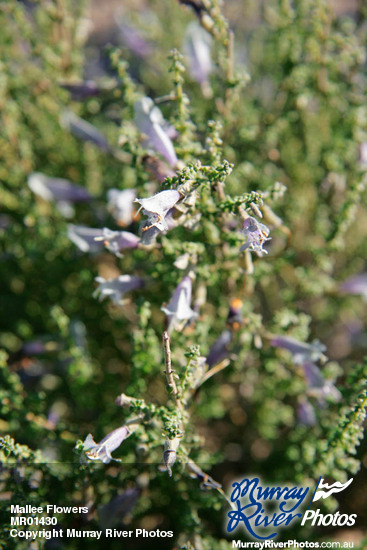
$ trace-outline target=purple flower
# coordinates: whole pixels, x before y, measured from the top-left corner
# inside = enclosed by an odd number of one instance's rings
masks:
[[[366,168],[367,170],[367,142],[362,142],[359,146],[358,157],[359,155],[359,163],[361,168],[365,170]]]
[[[153,100],[148,97],[144,97],[136,102],[134,107],[135,111],[135,122],[139,130],[146,135],[150,146],[164,157],[171,166],[175,166],[178,160],[171,140],[168,134],[168,125],[158,107],[155,106]]]
[[[340,392],[330,380],[325,380],[320,370],[313,362],[307,362],[302,365],[302,367],[309,387],[308,394],[318,398],[320,404],[323,404],[326,399],[331,399],[338,402],[341,398]]]
[[[108,204],[108,208],[112,215],[118,223],[118,225],[125,227],[131,224],[133,220],[134,208],[133,204],[136,197],[136,189],[117,190],[119,189],[110,189],[107,194]]]
[[[83,252],[89,252],[93,253],[98,252],[104,247],[104,243],[96,239],[100,238],[102,234],[102,230],[100,229],[70,224],[68,226],[68,236],[71,241]]]
[[[297,414],[299,422],[304,425],[311,426],[315,425],[317,421],[315,412],[314,408],[306,397],[302,397],[298,399]]]
[[[318,398],[321,405],[327,397],[339,402],[341,397],[340,393],[331,381],[324,378],[319,368],[313,362],[320,359],[326,361],[326,356],[322,353],[326,350],[325,346],[316,340],[309,344],[303,343],[291,338],[279,336],[272,340],[272,345],[281,348],[286,349],[292,353],[294,362],[301,365],[308,385],[308,394]]]
[[[62,82],[58,85],[63,88],[69,92],[73,100],[77,101],[81,101],[90,97],[97,96],[101,92],[101,88],[94,81],[88,80],[87,81],[77,82]]]
[[[99,285],[94,294],[94,296],[99,296],[99,300],[101,301],[107,296],[117,305],[121,304],[123,295],[127,292],[142,287],[144,283],[142,279],[138,277],[127,275],[122,275],[115,278],[106,280],[102,277],[96,277],[95,280]]]
[[[144,231],[154,226],[161,231],[167,231],[169,227],[166,220],[170,211],[173,207],[183,196],[176,190],[165,190],[149,198],[141,199],[137,199],[134,201],[140,204],[144,214],[148,216],[148,227],[142,229]]]
[[[119,28],[120,33],[122,40],[127,48],[135,55],[140,58],[145,58],[151,55],[153,52],[152,46],[132,24],[126,22],[127,19],[125,14],[122,15],[117,15],[115,18]]]
[[[245,219],[243,225],[243,229],[242,231],[247,240],[244,245],[240,249],[241,252],[249,248],[254,251],[267,254],[268,252],[263,248],[263,244],[271,238],[268,236],[270,232],[269,228],[265,225],[259,222],[253,217],[249,217]]]
[[[108,152],[112,152],[112,149],[105,136],[91,124],[79,117],[71,111],[65,111],[62,116],[61,121],[64,126],[75,136],[83,141],[88,141],[92,143],[96,146],[103,151]]]
[[[220,362],[227,357],[228,357],[229,353],[227,346],[229,345],[232,340],[232,333],[228,330],[224,330],[221,334],[211,347],[207,356],[206,361],[209,367],[213,366]]]
[[[310,344],[300,342],[295,339],[289,337],[283,336],[278,336],[272,340],[271,344],[275,347],[283,348],[291,352],[293,356],[294,363],[299,364],[304,363],[308,361],[312,362],[320,359],[325,360],[326,356],[322,353],[327,350],[324,345],[317,340],[315,340]]]
[[[99,229],[73,225],[69,223],[68,230],[68,236],[81,251],[86,252],[97,252],[105,247],[118,256],[120,256],[120,251],[126,249],[137,248],[140,240],[139,237],[132,233],[124,231],[113,231],[107,228]]]
[[[192,282],[189,276],[185,276],[181,281],[176,288],[170,301],[166,306],[161,308],[168,318],[170,329],[181,325],[183,321],[188,321],[199,316],[196,312],[191,309]]]
[[[212,70],[211,54],[210,53],[212,39],[210,35],[198,22],[194,21],[187,26],[184,41],[184,46],[183,48],[188,61],[190,73],[193,79],[202,85],[208,82],[208,77]]]
[[[167,231],[173,229],[177,224],[172,216],[173,208],[168,213],[165,218],[165,222],[168,229],[164,231],[159,230],[155,225],[151,225],[147,224],[142,229],[142,233],[141,237],[140,244],[146,246],[151,246],[155,244],[157,239],[158,235],[167,233]]]
[[[52,201],[83,202],[89,202],[92,198],[89,192],[84,188],[73,183],[66,179],[49,177],[41,173],[36,172],[29,175],[28,180],[28,186],[32,191],[46,201]]]
[[[90,460],[100,460],[106,464],[113,460],[119,461],[118,459],[114,459],[111,455],[112,452],[118,448],[121,444],[131,433],[127,426],[121,426],[121,427],[113,431],[103,438],[100,443],[96,444],[91,434],[88,435],[83,444],[86,455]]]
[[[346,293],[363,296],[363,299],[367,300],[367,274],[366,272],[349,278],[340,285],[341,290]]]
[[[144,246],[148,246],[148,247],[156,244],[156,242],[158,235],[162,233],[157,227],[153,226],[150,226],[146,228],[142,228],[145,230],[142,233],[140,244]]]
[[[95,237],[95,241],[102,242],[105,247],[111,252],[112,252],[118,256],[121,256],[119,251],[126,249],[130,249],[137,248],[140,240],[139,237],[132,233],[124,231],[113,231],[107,228],[103,228],[101,231],[101,236]]]
[[[41,340],[33,340],[24,343],[20,350],[22,354],[30,356],[35,355],[42,354],[49,350],[47,348],[45,342]]]

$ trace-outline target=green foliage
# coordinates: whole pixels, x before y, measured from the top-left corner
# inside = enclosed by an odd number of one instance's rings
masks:
[[[359,474],[365,454],[364,433],[367,398],[367,366],[364,359],[366,311],[361,299],[341,291],[340,282],[364,270],[367,255],[366,198],[366,160],[361,159],[361,145],[367,141],[365,7],[355,19],[335,16],[325,1],[316,0],[244,2],[238,20],[233,14],[236,3],[204,0],[198,14],[175,0],[151,1],[147,21],[133,4],[130,11],[153,48],[147,59],[124,46],[108,45],[102,53],[105,75],[96,77],[100,93],[79,101],[61,85],[83,81],[83,71],[100,74],[89,54],[95,36],[87,43],[84,2],[41,0],[37,2],[0,2],[0,172],[2,264],[1,277],[0,430],[1,488],[4,518],[0,547],[28,548],[27,543],[8,541],[9,504],[89,506],[90,528],[104,528],[102,508],[118,495],[134,488],[138,497],[136,503],[119,515],[124,525],[174,530],[174,540],[149,541],[152,547],[220,550],[229,547],[223,526],[229,506],[225,496],[234,478],[257,475],[270,484],[287,483],[312,486],[320,475],[343,482]],[[82,253],[68,237],[68,223],[133,232],[143,238],[147,213],[135,214],[128,227],[119,227],[106,203],[109,189],[135,189],[140,200],[174,188],[182,198],[171,208],[174,227],[148,245],[141,244],[117,257],[105,248],[96,253]],[[173,142],[178,162],[172,167],[142,136],[134,109],[135,103],[149,94],[177,135]],[[26,181],[33,172],[71,180],[89,191],[93,200],[76,205],[69,221],[57,201],[34,195]],[[187,25],[195,18],[210,35],[213,69],[205,84],[194,80],[182,45]],[[305,367],[286,349],[278,349],[271,343],[277,335],[310,344],[316,338],[328,347],[318,366],[329,392],[321,396],[307,378]],[[126,294],[120,305],[94,298],[95,277],[113,278],[121,274],[142,277],[145,285]],[[130,435],[112,455],[122,463],[90,461],[82,443],[90,432],[97,442],[124,424]],[[162,311],[184,277],[193,283],[192,318],[171,327]],[[100,130],[110,145],[106,150],[77,137],[65,123],[65,111],[71,111]],[[259,242],[270,254],[240,248],[245,244],[248,219],[260,224]],[[326,535],[319,530],[295,528],[282,531],[279,539],[315,540]],[[315,423],[303,424],[298,410],[306,398],[315,414]],[[224,332],[227,342],[212,364],[205,358]],[[84,528],[86,519],[80,515],[66,518],[63,527]],[[358,527],[365,530],[363,502],[356,497]],[[210,490],[204,490],[209,471],[215,478]],[[338,503],[330,499],[319,507],[332,510]],[[167,328],[170,335],[163,346],[162,335]]]

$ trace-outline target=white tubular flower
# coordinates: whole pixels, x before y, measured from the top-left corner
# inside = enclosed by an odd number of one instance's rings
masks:
[[[137,248],[140,240],[139,237],[132,233],[125,231],[114,231],[104,227],[101,231],[101,236],[94,239],[101,242],[108,250],[116,255],[121,257],[120,250],[131,249]]]
[[[133,290],[137,288],[141,288],[144,284],[142,279],[138,277],[127,275],[122,275],[115,278],[106,280],[102,277],[96,277],[95,280],[99,285],[94,294],[94,296],[99,296],[100,301],[107,297],[108,297],[117,305],[121,304],[123,295],[128,291]]]
[[[70,131],[74,136],[83,141],[90,142],[92,143],[104,152],[110,153],[112,150],[105,136],[91,124],[78,116],[71,111],[66,110],[62,115],[61,120],[62,125]]]
[[[170,228],[167,223],[166,218],[169,212],[173,207],[183,196],[176,190],[167,190],[156,194],[152,197],[143,199],[137,199],[134,201],[140,204],[140,209],[143,209],[143,213],[148,216],[148,227],[142,229],[143,231],[153,226],[154,226],[161,231],[166,231]]]
[[[89,433],[83,444],[86,455],[90,460],[101,460],[104,464],[108,464],[112,460],[119,461],[118,459],[114,459],[111,455],[112,452],[118,448],[121,444],[131,433],[131,432],[127,426],[121,426],[121,427],[111,432],[102,439],[100,443],[95,443],[92,435]]]
[[[68,227],[68,238],[83,252],[98,252],[105,248],[118,256],[121,256],[120,251],[126,249],[130,249],[137,248],[140,240],[139,237],[132,233],[124,231],[114,231],[107,228],[98,229],[96,228],[91,228],[69,224]]]
[[[359,295],[361,296],[363,300],[367,301],[367,272],[365,272],[351,277],[346,280],[341,284],[340,289],[344,292],[348,294]]]
[[[134,107],[135,111],[135,122],[139,130],[148,137],[149,145],[166,159],[171,166],[175,166],[178,160],[169,134],[168,124],[164,119],[162,114],[158,107],[155,106],[153,100],[148,97],[144,97],[136,102]]]
[[[249,248],[253,251],[266,254],[268,253],[263,247],[265,242],[272,239],[268,236],[270,232],[269,228],[265,225],[259,222],[253,217],[248,217],[244,222],[242,231],[247,240],[244,245],[240,249],[241,252]]]
[[[201,85],[208,83],[208,77],[212,71],[211,50],[211,46],[212,40],[210,35],[198,22],[194,21],[187,26],[184,39],[183,49],[188,62],[190,73],[193,79]]]
[[[70,240],[83,252],[88,252],[95,253],[100,251],[105,246],[98,240],[102,234],[102,230],[97,228],[91,228],[84,226],[69,224],[68,226],[67,233]]]
[[[168,318],[169,322],[169,327],[170,329],[180,325],[184,321],[188,321],[199,316],[196,312],[191,309],[190,304],[191,306],[192,283],[189,276],[185,276],[176,288],[170,301],[166,306],[161,308]]]
[[[108,208],[114,218],[120,226],[125,227],[131,224],[133,220],[134,208],[133,204],[136,197],[136,189],[117,190],[119,189],[110,189],[107,194],[108,204]]]
[[[28,176],[28,186],[34,193],[46,201],[67,202],[75,203],[82,202],[88,202],[92,200],[92,196],[90,194],[84,187],[77,185],[66,179],[50,177],[38,172],[34,172]]]
[[[287,336],[277,336],[271,342],[274,347],[282,348],[287,350],[293,354],[294,363],[299,364],[321,360],[325,361],[326,357],[323,352],[326,351],[326,346],[316,339],[310,344],[302,342]]]
[[[342,396],[331,380],[326,380],[323,376],[319,368],[313,363],[309,362],[302,365],[303,371],[308,384],[308,394],[317,398],[321,406],[324,406],[325,401],[329,399],[336,402],[340,401]]]

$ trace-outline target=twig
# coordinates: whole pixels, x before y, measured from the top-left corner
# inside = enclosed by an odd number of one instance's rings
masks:
[[[210,476],[206,473],[192,461],[191,460],[187,462],[187,466],[194,478],[195,476],[200,482],[201,480],[200,486],[203,490],[214,489],[218,491],[231,507],[233,509],[235,509],[234,504],[230,500],[223,490],[221,485],[217,482]]]
[[[226,359],[225,359],[205,373],[200,381],[200,386],[207,381],[211,377],[227,367],[230,363],[230,360]]]
[[[223,201],[225,200],[226,196],[225,197],[223,182],[217,182],[215,185],[216,190],[218,194],[220,200]]]
[[[274,226],[285,234],[287,238],[286,249],[290,244],[292,237],[291,231],[288,227],[284,225],[282,219],[274,213],[268,205],[264,204],[262,208],[265,220],[274,225]]]
[[[175,400],[177,408],[181,410],[183,407],[180,399],[179,394],[176,383],[174,379],[174,372],[171,365],[171,358],[170,339],[167,331],[163,331],[163,343],[165,358],[165,364],[166,370],[164,371],[166,376],[168,386],[172,389],[172,394]]]
[[[175,403],[178,410],[183,411],[183,407],[174,377],[174,371],[172,370],[171,359],[170,339],[167,331],[163,331],[163,343],[165,358],[165,364],[166,368],[165,373],[168,386],[172,389],[172,394],[175,400]],[[165,446],[163,456],[165,465],[170,477],[172,476],[172,470],[171,468],[175,462],[177,457],[177,452],[183,433],[183,428],[181,422],[179,428],[181,433],[173,438],[166,437]]]
[[[157,98],[155,98],[154,102],[155,104],[159,104],[171,101],[173,101],[177,100],[177,96],[173,93],[171,93]]]
[[[251,253],[247,248],[244,252],[244,258],[246,274],[248,275],[252,275],[254,272],[254,267],[252,259]]]

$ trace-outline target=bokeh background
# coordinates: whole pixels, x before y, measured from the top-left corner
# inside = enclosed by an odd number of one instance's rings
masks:
[[[182,52],[187,26],[198,18],[192,6],[169,0],[143,2],[44,0],[39,2],[0,2],[0,98],[1,378],[2,471],[0,485],[3,508],[3,547],[29,548],[27,543],[8,541],[9,503],[89,505],[89,515],[63,518],[63,526],[90,529],[109,526],[174,530],[174,540],[133,540],[130,548],[230,548],[224,525],[228,505],[218,491],[204,491],[185,468],[186,452],[227,491],[234,478],[259,474],[268,483],[312,484],[321,475],[333,481],[355,477],[352,486],[335,500],[324,502],[325,509],[358,514],[355,528],[293,529],[282,532],[281,539],[353,541],[361,550],[366,544],[367,448],[363,439],[365,398],[366,288],[344,291],[342,283],[366,271],[366,151],[367,136],[366,79],[366,8],[361,1],[224,1],[220,19],[217,2],[204,2],[204,11],[219,30],[211,45],[212,66],[207,89],[194,80],[184,56],[183,88],[188,97],[192,129],[176,145],[182,167],[198,160],[213,166],[227,159],[234,169],[225,182],[225,192],[235,197],[255,190],[264,193],[272,239],[268,256],[253,256],[253,274],[238,251],[242,242],[226,233],[227,242],[222,246],[222,213],[212,197],[196,206],[203,219],[195,230],[179,227],[158,240],[157,248],[127,251],[121,259],[104,249],[96,253],[82,253],[68,237],[68,224],[120,229],[107,205],[108,189],[136,189],[140,198],[168,188],[144,162],[146,150],[134,121],[134,100],[141,95],[157,99],[177,92],[169,51],[175,48]],[[114,453],[123,463],[99,464],[87,460],[80,444],[90,432],[97,442],[124,422],[129,414],[115,404],[120,392],[164,408],[168,401],[161,336],[166,323],[162,310],[183,274],[173,264],[185,251],[196,257],[193,301],[200,305],[199,321],[171,335],[176,372],[184,372],[188,351],[198,345],[203,358],[228,325],[228,311],[233,298],[241,300],[239,327],[230,326],[232,341],[226,353],[231,363],[197,391],[190,405],[190,427],[171,479],[163,469],[164,419],[156,417]],[[318,339],[327,347],[323,376],[341,392],[341,401],[328,400],[322,409],[289,352],[270,346],[274,335],[289,336],[306,343]],[[93,198],[65,212],[57,201],[38,196],[28,187],[29,176],[35,172],[72,181],[86,189]],[[95,298],[95,276],[111,278],[123,272],[147,278],[145,288],[127,295],[123,308]],[[69,110],[94,126],[108,141],[110,149],[77,136],[64,121]],[[73,96],[66,84],[93,81],[100,90],[90,97]],[[174,100],[158,103],[166,119],[178,129],[182,121]],[[226,73],[228,50],[221,39],[230,27],[234,33],[234,76]],[[96,547],[95,541],[56,540],[45,543],[47,548]],[[302,423],[297,408],[305,396],[314,410],[315,422]],[[131,221],[128,230],[138,235],[142,217]],[[221,144],[214,136],[210,120],[219,121]],[[176,173],[165,164],[163,172],[171,178]],[[218,155],[209,156],[209,142],[214,144]],[[114,540],[109,548],[119,548],[122,541]]]

